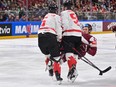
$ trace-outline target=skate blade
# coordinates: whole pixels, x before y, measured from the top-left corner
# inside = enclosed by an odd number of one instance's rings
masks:
[[[71,82],[74,83],[78,75],[75,75],[75,77],[71,79]]]
[[[62,83],[62,81],[57,81],[58,85],[61,85]]]

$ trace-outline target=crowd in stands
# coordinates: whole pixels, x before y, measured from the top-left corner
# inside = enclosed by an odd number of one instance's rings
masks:
[[[116,20],[115,14],[116,16],[116,0],[82,0],[81,1],[80,3],[79,0],[74,0],[77,2],[73,5],[75,5],[74,9],[75,7],[75,12],[78,14],[81,19],[89,20],[93,20],[91,19],[95,20],[99,19],[97,20],[104,19],[105,17],[106,20],[110,19],[114,19],[115,18]],[[92,1],[92,3],[90,2]]]
[[[37,21],[41,20],[46,13],[48,13],[49,9],[48,10],[49,5],[53,4],[51,3],[57,4],[58,0],[0,0],[0,22],[5,21],[3,22],[18,21]],[[79,19],[82,20],[97,20],[104,19],[102,20],[106,19],[109,20],[107,19],[112,19],[116,20],[116,0],[72,0],[73,6],[74,7],[72,7],[78,16]],[[62,9],[62,5],[65,0],[61,0],[60,4],[61,9]]]

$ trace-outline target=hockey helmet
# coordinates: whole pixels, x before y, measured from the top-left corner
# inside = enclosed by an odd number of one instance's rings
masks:
[[[73,4],[72,4],[71,0],[66,0],[63,4],[63,6],[68,8],[69,10]]]
[[[86,27],[90,30],[88,31],[92,31],[92,26],[89,24],[85,24],[84,27]]]
[[[49,12],[52,13],[56,13],[58,8],[56,4],[50,4],[49,8]]]

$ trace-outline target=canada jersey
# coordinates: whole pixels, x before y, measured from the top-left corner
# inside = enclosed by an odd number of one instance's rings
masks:
[[[81,48],[81,52],[80,50],[81,56],[85,56],[86,52],[87,53],[93,56],[96,54],[97,50],[97,42],[96,38],[89,34],[82,33],[82,36],[88,41],[90,45],[85,45],[87,44],[82,43]]]
[[[63,36],[82,36],[81,29],[79,25],[78,19],[75,13],[71,10],[64,10],[66,11],[62,11],[61,14],[61,21],[63,29]]]
[[[44,18],[42,21],[42,22],[38,31],[38,35],[40,33],[47,33],[45,32],[49,33],[48,32],[59,36],[58,37],[60,40],[62,36],[62,34],[61,21],[60,16],[57,15],[53,13],[48,13]]]

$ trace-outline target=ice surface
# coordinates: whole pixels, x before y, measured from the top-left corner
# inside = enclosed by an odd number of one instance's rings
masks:
[[[96,56],[93,57],[89,55],[86,55],[86,57],[90,60],[102,70],[108,67],[108,66],[112,66],[112,68],[109,72],[105,73],[104,74],[103,76],[99,76],[99,71],[95,69],[81,60],[78,60],[78,64],[77,67],[79,75],[76,80],[75,83],[68,82],[66,77],[68,72],[67,62],[62,65],[62,73],[63,81],[61,85],[58,85],[55,79],[55,76],[53,79],[48,76],[48,72],[45,72],[45,62],[44,64],[45,59],[44,55],[41,53],[38,47],[38,45],[37,38],[32,38],[18,39],[0,40],[0,87],[116,87],[116,47],[115,49],[116,43],[116,38],[114,34],[113,33],[111,34],[101,34],[93,35],[97,38],[98,42],[98,50]]]

